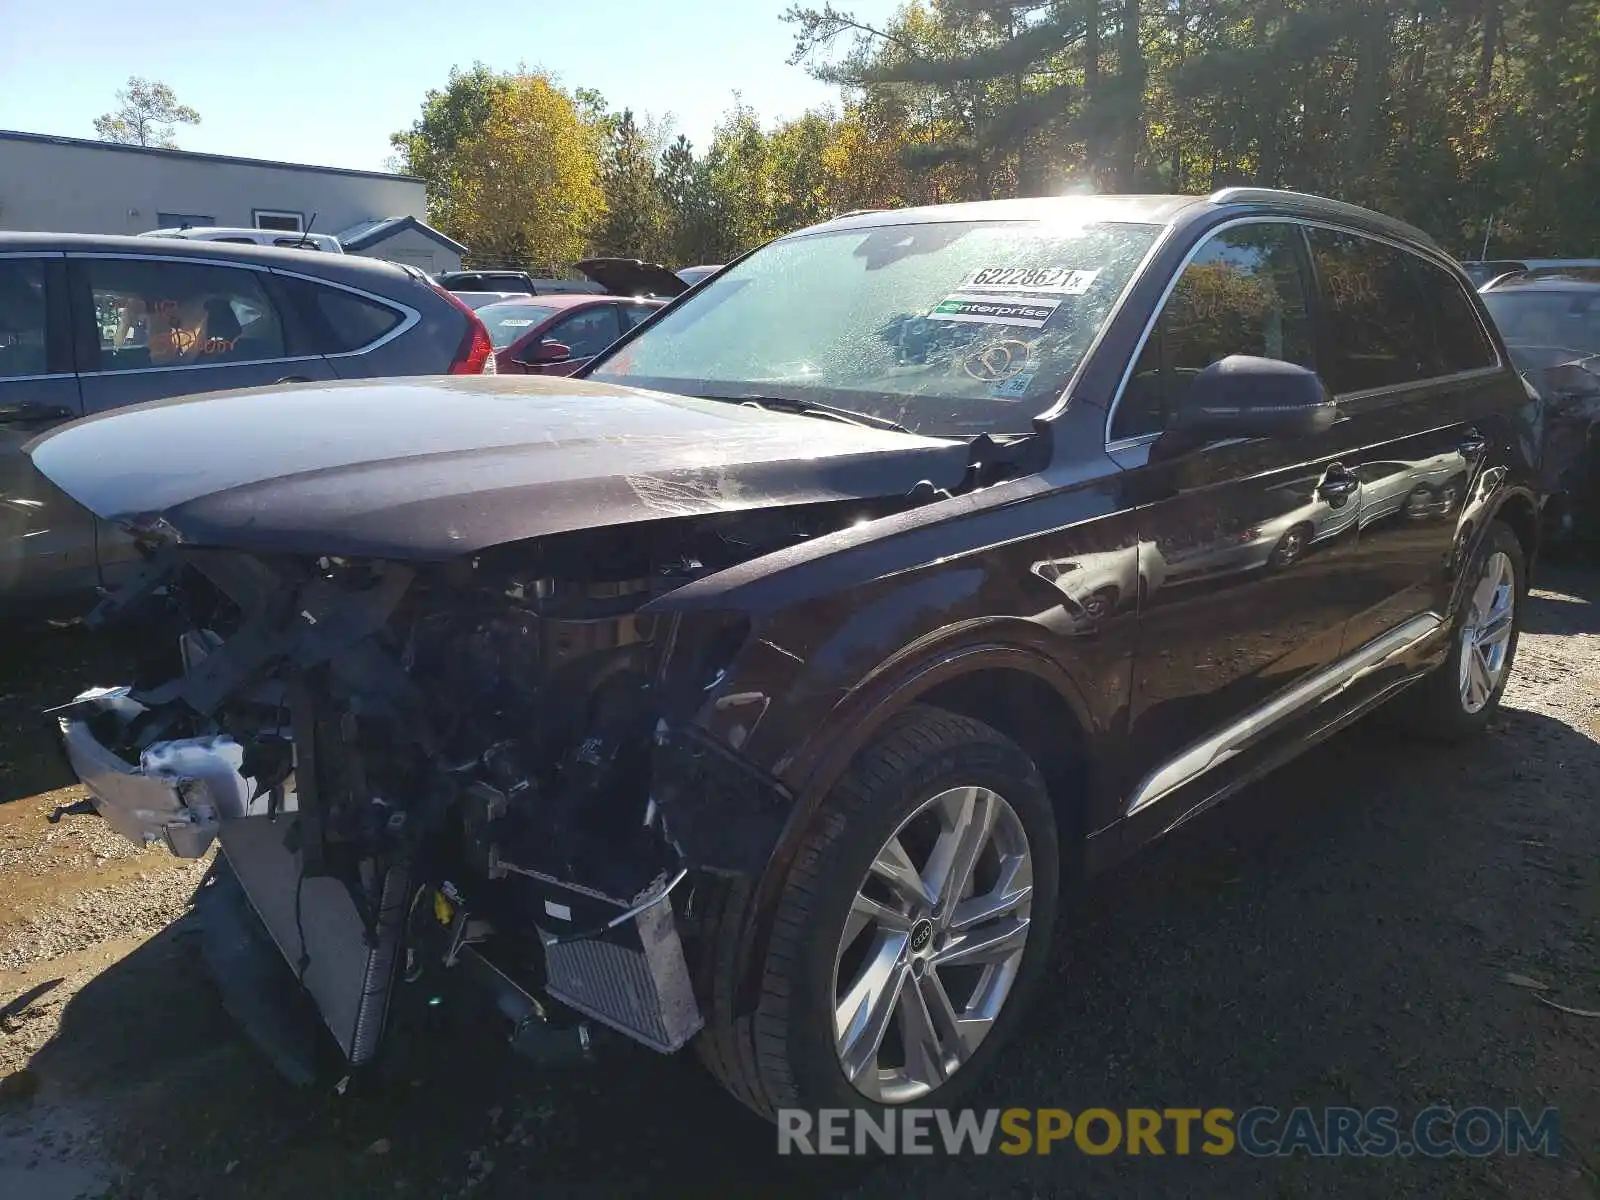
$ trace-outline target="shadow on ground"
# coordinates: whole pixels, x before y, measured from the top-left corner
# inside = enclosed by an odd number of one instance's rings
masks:
[[[1486,737],[1463,749],[1422,746],[1369,723],[1345,733],[1171,837],[1064,913],[1063,964],[1048,979],[1027,1033],[1008,1051],[975,1106],[1152,1107],[1391,1105],[1410,1115],[1431,1104],[1558,1107],[1570,1152],[1564,1159],[1349,1160],[1086,1157],[1067,1147],[1047,1157],[837,1163],[775,1158],[773,1132],[727,1099],[694,1065],[623,1048],[616,1060],[586,1071],[542,1076],[509,1058],[481,1026],[451,1029],[395,1066],[396,1081],[367,1095],[293,1091],[261,1065],[222,1014],[184,921],[95,979],[66,1008],[58,1034],[32,1063],[54,1096],[92,1096],[117,1108],[116,1156],[128,1173],[113,1195],[172,1197],[619,1196],[691,1193],[698,1195],[1358,1197],[1593,1196],[1600,1121],[1598,1025],[1552,1011],[1503,979],[1509,971],[1538,978],[1569,1004],[1600,1008],[1600,822],[1593,801],[1600,745],[1554,715],[1510,706]],[[1530,630],[1566,634],[1600,631],[1600,610],[1554,581],[1559,596],[1534,602]]]

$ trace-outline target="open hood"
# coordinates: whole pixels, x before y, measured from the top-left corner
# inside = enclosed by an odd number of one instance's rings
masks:
[[[611,293],[616,295],[672,298],[687,290],[689,285],[664,266],[633,259],[611,258],[599,258],[577,262],[576,268]]]
[[[901,496],[925,479],[943,490],[959,487],[969,458],[967,445],[722,402],[560,378],[472,376],[307,384],[219,393],[132,407],[65,426],[30,443],[27,450],[40,472],[100,518],[188,543],[255,551],[439,561],[527,537],[634,522],[835,500]]]

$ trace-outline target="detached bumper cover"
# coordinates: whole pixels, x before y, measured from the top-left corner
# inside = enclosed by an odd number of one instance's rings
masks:
[[[251,807],[251,783],[242,776],[243,748],[227,735],[154,743],[143,752],[138,766],[132,766],[99,742],[82,712],[86,707],[112,711],[119,705],[137,705],[112,693],[83,695],[57,723],[71,767],[88,789],[95,808],[114,830],[138,844],[164,844],[179,858],[197,858],[205,853],[217,835],[222,819],[246,816]]]

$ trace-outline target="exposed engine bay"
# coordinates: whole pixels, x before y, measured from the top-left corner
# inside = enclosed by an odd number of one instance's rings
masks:
[[[686,898],[710,865],[686,850],[677,833],[696,788],[666,786],[661,762],[692,733],[690,718],[749,635],[746,621],[713,614],[643,615],[639,607],[688,581],[911,502],[903,500],[784,508],[561,534],[442,564],[266,557],[220,549],[156,546],[138,578],[106,600],[94,620],[128,622],[147,648],[131,685],[85,692],[58,714],[66,749],[103,815],[124,835],[198,857],[216,840],[254,909],[351,1063],[362,1065],[377,1053],[392,985],[431,966],[467,963],[505,998],[500,1008],[519,1025],[562,1008],[666,1052],[679,1048],[701,1025],[679,932]]]

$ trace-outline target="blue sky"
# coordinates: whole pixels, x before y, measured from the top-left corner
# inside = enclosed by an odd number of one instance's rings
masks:
[[[165,81],[204,121],[177,133],[181,148],[352,168],[383,169],[390,154],[387,135],[414,120],[426,89],[444,85],[450,68],[480,59],[499,69],[522,63],[554,72],[565,87],[597,87],[613,107],[675,115],[677,128],[701,146],[736,90],[769,121],[836,100],[837,92],[785,63],[793,37],[779,17],[791,0],[529,0],[523,3],[475,4],[454,0],[283,0],[273,6],[157,5],[99,0],[0,0],[0,128],[92,138],[94,117],[115,107],[114,93],[131,74]],[[899,7],[899,0],[843,0],[838,6],[865,20],[881,20]]]

